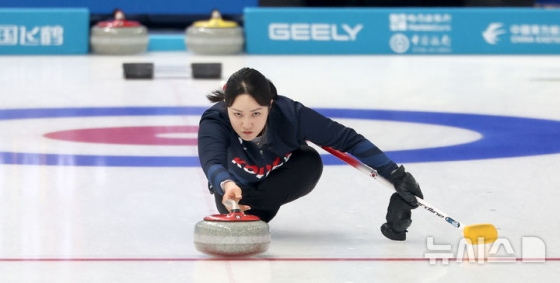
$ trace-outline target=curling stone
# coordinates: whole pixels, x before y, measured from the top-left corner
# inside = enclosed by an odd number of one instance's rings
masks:
[[[238,204],[234,201],[230,199],[229,204],[232,208],[230,214],[217,214],[208,216],[196,224],[194,234],[194,243],[197,250],[208,255],[232,257],[233,256],[246,256],[259,254],[268,250],[271,238],[268,224],[262,221],[256,216],[244,214],[240,209]]]
[[[124,14],[121,10],[114,10],[114,21],[106,21],[97,23],[91,30],[90,45],[91,43],[92,52],[100,54],[117,55],[126,55],[142,53],[147,50],[149,39],[147,28],[139,23],[139,22],[126,20]]]
[[[233,54],[242,52],[245,42],[243,29],[234,21],[224,21],[221,16],[220,12],[215,9],[212,13],[211,19],[207,21],[199,21],[195,22],[189,27],[186,30],[185,42],[188,50],[199,54],[214,55]]]

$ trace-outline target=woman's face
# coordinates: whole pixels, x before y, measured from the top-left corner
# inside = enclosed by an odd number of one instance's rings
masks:
[[[231,106],[227,108],[230,121],[234,130],[243,140],[248,141],[252,140],[260,134],[265,127],[269,111],[269,106],[260,106],[250,94],[239,94],[236,98]]]

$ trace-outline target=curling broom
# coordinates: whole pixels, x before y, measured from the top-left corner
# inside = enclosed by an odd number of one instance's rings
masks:
[[[474,244],[485,244],[492,243],[497,240],[498,234],[497,229],[491,224],[483,224],[465,225],[440,210],[439,209],[420,198],[417,197],[418,205],[457,228],[463,230],[464,238],[468,240],[469,243]],[[320,146],[325,150],[355,168],[375,179],[394,191],[394,186],[387,180],[378,174],[376,170],[361,162],[348,154],[326,146]]]

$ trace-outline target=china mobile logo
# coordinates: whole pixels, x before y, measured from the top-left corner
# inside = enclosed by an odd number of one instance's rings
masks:
[[[346,24],[338,25],[334,24],[312,23],[311,24],[305,23],[270,23],[268,30],[269,39],[274,40],[282,40],[286,41],[290,40],[297,41],[355,41],[359,32],[363,29],[363,25],[359,24],[352,26]]]
[[[427,237],[427,246],[428,252],[424,253],[424,258],[428,259],[431,265],[437,264],[438,260],[444,265],[449,264],[450,259],[459,262],[467,261],[472,263],[477,262],[478,264],[489,263],[494,263],[515,262],[519,261],[526,262],[545,262],[546,258],[546,249],[544,241],[537,237],[522,237],[521,242],[521,246],[515,249],[513,244],[507,239],[503,238],[499,238],[491,244],[481,245],[472,245],[465,239],[461,239],[454,254],[451,244],[434,244],[434,237]]]
[[[482,32],[482,35],[484,39],[487,43],[492,45],[496,45],[499,40],[499,36],[507,32],[503,29],[503,23],[491,23],[487,28],[486,30]]]

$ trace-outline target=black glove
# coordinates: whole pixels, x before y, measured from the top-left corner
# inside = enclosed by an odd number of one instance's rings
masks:
[[[418,207],[418,203],[415,197],[416,195],[423,200],[423,195],[419,185],[414,178],[410,173],[406,172],[404,166],[401,166],[390,174],[389,180],[393,185],[398,194],[410,205],[414,208]]]

